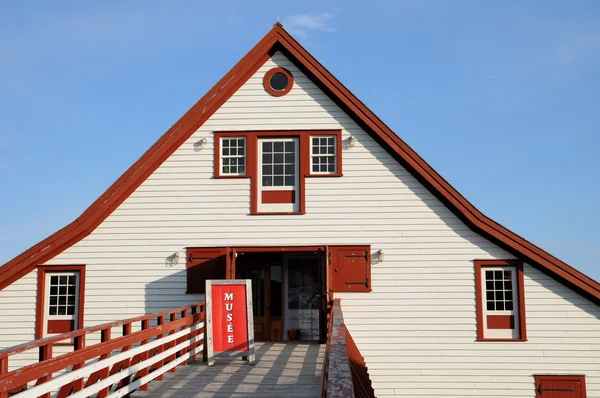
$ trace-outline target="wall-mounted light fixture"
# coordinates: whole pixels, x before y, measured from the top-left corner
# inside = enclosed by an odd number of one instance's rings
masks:
[[[384,262],[385,257],[384,252],[381,248],[377,253],[377,258],[379,263]]]
[[[356,138],[354,136],[350,136],[347,140],[347,144],[346,146],[347,148],[351,148],[355,146],[356,142]]]
[[[193,145],[195,151],[198,151],[204,148],[206,145],[208,141],[206,137],[202,138]]]

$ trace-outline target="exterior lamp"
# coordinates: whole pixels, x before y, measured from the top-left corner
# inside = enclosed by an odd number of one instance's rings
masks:
[[[378,262],[384,262],[385,257],[384,252],[381,248],[379,251],[378,249],[377,256]]]
[[[205,138],[201,138],[198,142],[194,143],[194,150],[197,151],[198,151],[204,148],[206,145],[208,141],[207,138],[203,137]]]
[[[356,142],[356,138],[354,136],[350,136],[348,139],[347,144],[347,148],[351,148],[355,146]]]

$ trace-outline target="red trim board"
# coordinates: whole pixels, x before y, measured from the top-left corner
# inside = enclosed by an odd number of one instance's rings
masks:
[[[90,234],[116,208],[226,101],[275,51],[281,51],[404,167],[440,200],[471,229],[523,260],[577,291],[595,303],[600,305],[600,284],[484,215],[471,204],[343,85],[293,38],[278,23],[197,103],[176,123],[132,166],[75,221],[16,257],[0,267],[0,290],[35,269],[38,264],[42,264]]]

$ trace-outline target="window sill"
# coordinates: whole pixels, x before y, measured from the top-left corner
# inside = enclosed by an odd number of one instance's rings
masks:
[[[475,341],[480,342],[525,342],[529,341],[527,339],[515,338],[514,339],[508,338],[487,338],[479,339],[479,338]]]
[[[214,175],[213,178],[216,179],[237,179],[246,178],[250,178],[250,176],[246,174],[247,175]]]
[[[307,213],[305,212],[258,212],[254,213],[249,214],[251,215],[303,215]]]
[[[308,178],[319,177],[343,177],[343,174],[341,173],[335,173],[333,174],[308,174],[304,176]]]

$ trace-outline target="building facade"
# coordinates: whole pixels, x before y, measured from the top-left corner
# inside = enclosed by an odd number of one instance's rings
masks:
[[[205,279],[238,278],[253,279],[255,338],[270,341],[286,340],[290,329],[300,329],[300,339],[324,340],[324,310],[329,297],[341,298],[345,322],[367,364],[376,396],[515,397],[550,397],[559,384],[577,397],[600,395],[600,288],[599,284],[479,213],[291,37],[277,24],[236,66],[74,223],[0,267],[0,349],[72,329],[170,309],[203,299]],[[10,365],[17,368],[36,360],[34,354],[24,354]]]

